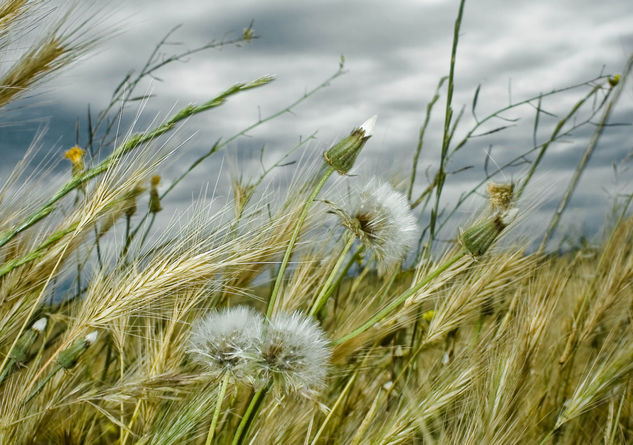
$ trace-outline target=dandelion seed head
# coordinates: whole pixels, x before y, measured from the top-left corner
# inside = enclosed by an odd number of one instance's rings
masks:
[[[327,373],[328,362],[331,354],[328,342],[322,330],[314,320],[297,312],[293,314],[278,314],[274,316],[265,330],[265,334],[260,345],[259,381],[263,385],[271,382],[274,388],[283,392],[297,392],[310,393],[323,387]]]
[[[253,376],[252,369],[257,352],[257,343],[261,340],[263,321],[262,316],[247,306],[238,306],[231,308],[227,308],[210,313],[196,322],[192,327],[189,347],[187,351],[194,361],[205,367],[212,374],[219,376],[229,372],[236,378],[251,380]]]
[[[417,228],[416,219],[411,211],[406,197],[397,191],[388,183],[372,178],[357,192],[352,194],[349,210],[342,219],[343,224],[362,242],[364,246],[375,253],[379,261],[379,272],[382,273],[395,263],[403,259],[408,251],[415,244]]]

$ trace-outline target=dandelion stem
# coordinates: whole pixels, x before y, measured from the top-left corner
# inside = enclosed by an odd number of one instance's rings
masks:
[[[334,341],[333,344],[338,345],[343,343],[363,333],[385,317],[406,300],[417,292],[424,286],[449,268],[468,253],[463,249],[455,255],[449,259],[430,274],[413,287],[406,291],[362,325],[348,334]]]
[[[212,420],[206,440],[205,445],[211,445],[214,435],[222,405],[226,392],[230,375],[229,373],[225,373],[224,377],[223,377],[219,395],[217,400]]]
[[[11,372],[13,369],[15,362],[14,358],[9,360],[9,361],[2,372],[0,376],[0,385],[2,385],[2,384],[6,378]]]
[[[150,232],[155,220],[156,214],[157,213],[152,213],[152,215],[149,223],[146,229],[139,245],[139,249],[141,249],[145,242]]]
[[[337,399],[325,420],[324,420],[312,441],[310,445],[315,445],[324,431],[327,425],[333,416],[334,413],[351,388],[356,379],[358,375],[358,371],[357,369],[349,379],[344,388],[337,398]]]
[[[232,445],[240,445],[247,434],[248,429],[256,412],[257,412],[266,393],[269,387],[265,387],[260,389],[253,395],[245,413],[242,418],[235,433],[232,443]]]
[[[309,313],[310,316],[316,316],[333,292],[336,286],[331,286],[335,279],[335,278],[355,240],[355,237],[349,237],[349,238],[338,259],[316,299]]]
[[[309,210],[313,202],[331,175],[335,171],[333,167],[328,167],[323,175],[306,201],[297,222],[287,247],[279,269],[275,283],[270,297],[266,314],[267,320],[272,315],[283,277],[298,237]]]
[[[48,382],[51,379],[55,376],[58,371],[62,369],[62,366],[58,364],[44,379],[43,378],[34,390],[33,390],[25,400],[24,403],[28,402],[39,393]]]

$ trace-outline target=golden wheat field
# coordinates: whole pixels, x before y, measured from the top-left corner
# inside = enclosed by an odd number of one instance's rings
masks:
[[[56,163],[38,163],[38,141],[23,148],[24,156],[0,182],[0,444],[619,444],[633,443],[633,221],[629,208],[630,195],[615,208],[600,241],[554,251],[547,245],[607,122],[612,109],[628,83],[631,60],[621,73],[605,75],[511,105],[533,104],[539,114],[541,99],[575,87],[581,93],[548,136],[521,156],[532,156],[523,175],[506,182],[490,176],[478,178],[485,202],[463,222],[441,203],[449,159],[488,121],[498,117],[500,110],[480,119],[463,140],[455,136],[460,117],[452,101],[455,57],[464,4],[462,0],[456,17],[449,75],[441,80],[425,111],[439,113],[445,121],[438,165],[423,191],[413,193],[423,136],[429,119],[422,125],[418,147],[403,164],[405,179],[355,173],[354,167],[380,124],[380,116],[362,116],[336,130],[343,136],[324,147],[304,139],[252,180],[235,173],[226,192],[231,198],[219,210],[202,199],[185,212],[171,210],[164,197],[193,178],[188,174],[206,159],[230,147],[232,140],[286,112],[344,73],[344,59],[334,75],[278,113],[264,117],[232,138],[220,140],[175,178],[162,173],[187,146],[168,139],[190,117],[223,107],[232,97],[275,86],[273,75],[233,84],[206,101],[176,109],[143,131],[120,129],[121,108],[139,103],[138,84],[174,61],[223,46],[244,45],[258,37],[252,24],[239,36],[160,59],[151,54],[144,68],[127,76],[115,89],[110,105],[91,120],[89,141],[56,152]],[[90,21],[76,20],[74,8],[45,30],[47,1],[6,0],[0,2],[0,54],[7,54],[0,73],[0,108],[18,102],[57,71],[82,63],[82,57],[100,45],[105,36],[91,35]],[[519,236],[521,223],[537,204],[523,193],[551,145],[581,126],[590,127],[587,149],[549,226],[545,222],[536,234]],[[266,186],[268,174],[283,166],[294,169],[291,181],[284,187]],[[440,240],[437,233],[449,221],[460,227],[450,240]],[[317,156],[289,162],[308,143]]]

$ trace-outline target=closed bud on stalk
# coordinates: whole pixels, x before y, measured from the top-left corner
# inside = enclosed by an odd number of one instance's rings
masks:
[[[611,87],[613,87],[617,86],[621,78],[621,74],[617,74],[613,76],[608,78],[608,82]]]
[[[158,186],[160,183],[161,177],[160,175],[156,175],[151,178],[151,184],[149,206],[149,211],[152,213],[159,213],[162,209],[160,198],[158,190]]]
[[[81,356],[88,348],[92,344],[96,341],[98,332],[94,331],[82,339],[78,340],[59,354],[57,361],[60,366],[65,369],[71,369],[77,362]]]
[[[377,117],[375,114],[358,128],[353,130],[350,135],[333,146],[323,154],[324,161],[339,173],[344,174],[348,173],[352,168],[357,157],[367,140],[372,136]]]
[[[37,339],[38,336],[45,330],[47,323],[47,319],[44,317],[36,321],[31,327],[22,334],[12,351],[9,357],[17,363],[21,363],[26,362],[29,356],[29,351]]]
[[[481,221],[474,224],[466,230],[461,231],[459,238],[462,247],[468,251],[472,256],[481,256],[487,251],[498,236],[510,223],[516,215],[516,209],[512,209],[503,213],[497,213]]]
[[[127,217],[132,217],[136,213],[137,209],[137,196],[147,189],[137,184],[131,191],[127,193],[124,202],[125,209],[125,213]]]

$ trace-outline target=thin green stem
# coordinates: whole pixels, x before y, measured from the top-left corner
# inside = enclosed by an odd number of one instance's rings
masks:
[[[326,418],[321,425],[315,436],[311,442],[311,445],[316,445],[332,417],[337,409],[341,404],[343,400],[350,390],[358,375],[359,371],[358,368],[352,375],[347,382],[341,393],[340,393],[331,409]]]
[[[108,157],[98,164],[82,173],[75,176],[59,190],[39,209],[15,227],[6,231],[0,235],[0,248],[17,235],[30,227],[45,217],[53,211],[57,202],[69,193],[89,180],[99,175],[115,165],[122,156],[141,145],[154,139],[172,130],[178,122],[199,113],[222,105],[228,97],[242,91],[264,85],[273,80],[269,76],[246,83],[239,83],[229,88],[211,100],[200,105],[189,105],[178,112],[171,118],[151,131],[134,135],[129,138],[113,151]]]
[[[439,99],[440,96],[439,91],[445,81],[447,78],[446,76],[441,78],[436,88],[435,94],[431,100],[427,105],[425,119],[419,131],[418,143],[414,155],[411,176],[407,196],[408,201],[411,202],[413,188],[417,173],[417,169],[419,158],[423,145],[424,136],[430,120],[432,110],[435,104]]]
[[[348,334],[334,341],[333,344],[338,345],[343,343],[365,332],[389,314],[396,308],[417,292],[424,286],[449,268],[468,253],[463,249],[448,260],[427,276],[413,287],[409,289],[395,299],[388,305],[372,317],[362,325]]]
[[[37,387],[33,390],[25,400],[24,403],[28,402],[39,393],[48,382],[55,376],[58,371],[62,369],[62,366],[58,364],[45,378],[41,380]]]
[[[153,212],[149,223],[144,233],[140,243],[139,246],[139,250],[141,249],[145,242],[149,234],[154,223],[156,217],[156,213],[154,212]]]
[[[242,136],[246,135],[252,130],[287,113],[292,113],[296,107],[322,89],[328,86],[331,82],[345,73],[344,66],[341,64],[336,72],[320,84],[284,108],[256,121],[256,122],[234,134],[223,141],[218,140],[209,151],[193,162],[185,172],[180,176],[159,196],[162,201],[176,186],[181,181],[200,164],[206,159],[235,140]],[[150,213],[146,212],[132,232],[131,237],[134,238]]]
[[[9,361],[2,372],[0,376],[0,385],[2,385],[2,384],[6,378],[11,372],[13,369],[15,362],[14,358],[9,360]]]
[[[317,297],[309,313],[310,316],[316,316],[333,292],[335,288],[332,284],[334,282],[335,278],[355,240],[356,237],[350,236],[339,257]]]
[[[225,373],[222,382],[219,395],[217,400],[212,420],[206,440],[205,445],[211,445],[213,440],[214,435],[221,409],[222,403],[223,402],[230,377],[231,374]]]
[[[448,80],[446,106],[444,122],[443,139],[441,151],[440,162],[437,175],[436,194],[435,203],[431,213],[429,227],[430,231],[429,246],[428,251],[430,252],[436,234],[435,227],[439,209],[439,204],[446,175],[445,170],[451,136],[451,123],[453,115],[452,102],[454,87],[454,77],[457,47],[459,39],[459,32],[462,21],[465,0],[461,0],[460,3],[457,17],[455,22]]]
[[[624,71],[624,79],[621,80],[619,85],[614,88],[615,91],[610,101],[604,110],[603,114],[581,159],[560,202],[542,239],[537,252],[543,252],[556,227],[558,224],[562,215],[568,204],[582,174],[600,138],[612,112],[613,108],[619,99],[625,83],[625,79],[633,68],[633,56],[631,56]]]
[[[40,257],[45,254],[48,248],[67,235],[75,231],[78,227],[80,223],[75,223],[65,229],[60,230],[54,233],[35,249],[22,257],[14,259],[3,264],[0,268],[0,278],[13,270]]]
[[[300,232],[309,210],[313,202],[331,175],[335,171],[333,167],[328,167],[323,175],[306,201],[297,221],[296,225],[288,244],[273,287],[266,314],[267,320],[271,317],[284,275],[286,269]]]
[[[531,167],[516,194],[516,199],[518,199],[522,194],[525,188],[535,172],[550,144],[557,139],[558,134],[566,123],[571,119],[585,102],[599,91],[603,87],[600,85],[596,85],[588,94],[578,101],[566,116],[558,122],[551,136],[547,142],[543,144],[536,158],[533,162]]]
[[[269,387],[265,387],[260,389],[253,395],[245,413],[244,414],[233,437],[232,445],[239,445],[243,442],[252,421],[252,419],[257,412],[266,393]]]

